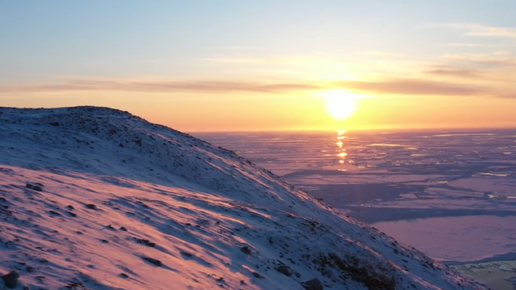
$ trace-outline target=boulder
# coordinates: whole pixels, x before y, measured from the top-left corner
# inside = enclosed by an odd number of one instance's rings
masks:
[[[147,257],[142,257],[142,259],[156,266],[158,266],[158,267],[163,265],[161,261],[153,258]]]
[[[278,272],[282,274],[287,276],[291,276],[292,274],[292,270],[290,269],[291,268],[285,265],[282,265],[275,269],[278,271]]]
[[[35,191],[42,191],[43,189],[43,185],[40,183],[26,183],[26,188],[31,189]]]
[[[319,279],[315,278],[304,282],[301,284],[304,288],[306,290],[324,290],[324,288],[322,284]]]
[[[7,288],[11,288],[11,289],[16,287],[18,283],[18,280],[20,276],[16,271],[13,271],[8,274],[4,275],[1,277],[4,281],[4,283]]]

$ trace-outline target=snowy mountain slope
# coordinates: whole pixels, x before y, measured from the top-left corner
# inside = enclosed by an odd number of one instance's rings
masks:
[[[15,270],[22,276],[18,288],[28,284],[32,289],[318,289],[302,283],[317,278],[327,289],[488,289],[483,286],[432,260],[416,250],[399,244],[385,235],[337,212],[283,181],[273,174],[230,152],[174,130],[147,122],[126,112],[106,108],[77,107],[53,109],[28,109],[0,108],[0,260],[0,275]]]

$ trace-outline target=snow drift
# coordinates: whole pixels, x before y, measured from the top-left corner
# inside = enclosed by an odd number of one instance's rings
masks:
[[[96,107],[75,107],[52,109],[30,109],[0,108],[0,275],[15,271],[21,276],[16,289],[160,289],[415,289],[488,289],[483,286],[432,260],[415,249],[400,244],[384,234],[338,212],[274,175],[229,151],[163,126],[153,124],[123,111]]]

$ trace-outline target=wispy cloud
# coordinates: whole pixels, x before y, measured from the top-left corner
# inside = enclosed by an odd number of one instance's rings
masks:
[[[386,78],[366,81],[364,80],[350,80],[337,82],[333,85],[358,93],[371,95],[395,95],[418,96],[439,96],[462,97],[468,96],[477,97],[516,98],[516,89],[510,80],[494,79],[498,83],[479,82],[480,78],[484,79],[484,71],[452,69],[437,69],[426,72],[434,74],[465,76],[470,75],[473,79],[478,75],[476,79],[467,80],[466,78],[461,81],[454,81],[453,78],[448,77],[441,80],[429,80],[425,77],[413,78]]]
[[[83,91],[122,91],[163,93],[172,92],[197,92],[220,93],[247,92],[276,93],[305,90],[316,90],[321,88],[315,85],[299,83],[267,83],[239,81],[194,80],[192,81],[123,81],[101,80],[72,80],[52,83],[40,84],[33,84],[10,86],[0,86],[0,93],[25,93],[48,92]]]
[[[497,97],[506,98],[516,99],[516,92],[511,93],[503,94],[502,94]]]
[[[515,38],[516,38],[516,28],[508,27],[502,27],[488,26],[480,24],[472,23],[446,23],[442,24],[433,24],[427,25],[430,27],[443,28],[460,30],[465,32],[465,35],[471,36],[490,37]]]
[[[433,69],[435,70],[431,70],[425,71],[425,73],[438,76],[451,76],[465,78],[477,78],[482,77],[481,72],[477,70],[469,69]]]
[[[468,65],[481,66],[491,68],[509,68],[516,67],[516,57],[509,54],[496,54],[492,55],[484,54],[447,54],[439,57],[440,60],[443,60],[461,65]]]
[[[400,78],[396,79],[373,81],[347,81],[339,82],[340,85],[348,89],[380,94],[418,95],[436,95],[459,96],[467,96],[474,95],[484,92],[482,88],[477,87],[467,84],[459,84],[425,80],[419,79],[404,79]]]
[[[516,89],[499,87],[484,86],[461,82],[433,80],[421,78],[391,78],[385,77],[374,80],[362,80],[350,79],[337,81],[333,80],[314,82],[303,82],[299,81],[283,82],[228,81],[216,80],[199,80],[145,81],[123,80],[66,80],[49,83],[10,85],[0,85],[0,94],[5,95],[20,93],[52,93],[110,91],[150,93],[194,93],[217,94],[248,93],[277,93],[284,94],[301,91],[310,92],[339,88],[350,90],[360,94],[387,95],[421,95],[431,96],[435,95],[448,96],[480,96],[509,97],[516,96]],[[481,73],[474,70],[447,69],[426,70],[427,74],[450,76],[474,77]]]

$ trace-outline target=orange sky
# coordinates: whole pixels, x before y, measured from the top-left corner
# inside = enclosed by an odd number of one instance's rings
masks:
[[[322,6],[308,1],[297,1],[295,6],[268,1],[255,5],[241,1],[222,1],[219,6],[195,10],[191,3],[163,3],[159,6],[121,2],[100,7],[79,1],[75,3],[60,2],[34,7],[13,2],[0,6],[0,34],[4,40],[0,63],[0,105],[23,107],[55,107],[85,105],[109,106],[130,111],[147,119],[187,132],[212,131],[324,130],[461,128],[485,128],[516,127],[516,17],[516,3],[501,1],[497,4],[459,0],[455,3],[439,0],[414,3],[395,1],[388,5],[380,1],[368,4],[331,1]],[[66,8],[67,14],[58,13],[59,8]],[[119,14],[119,4],[126,9]]]

